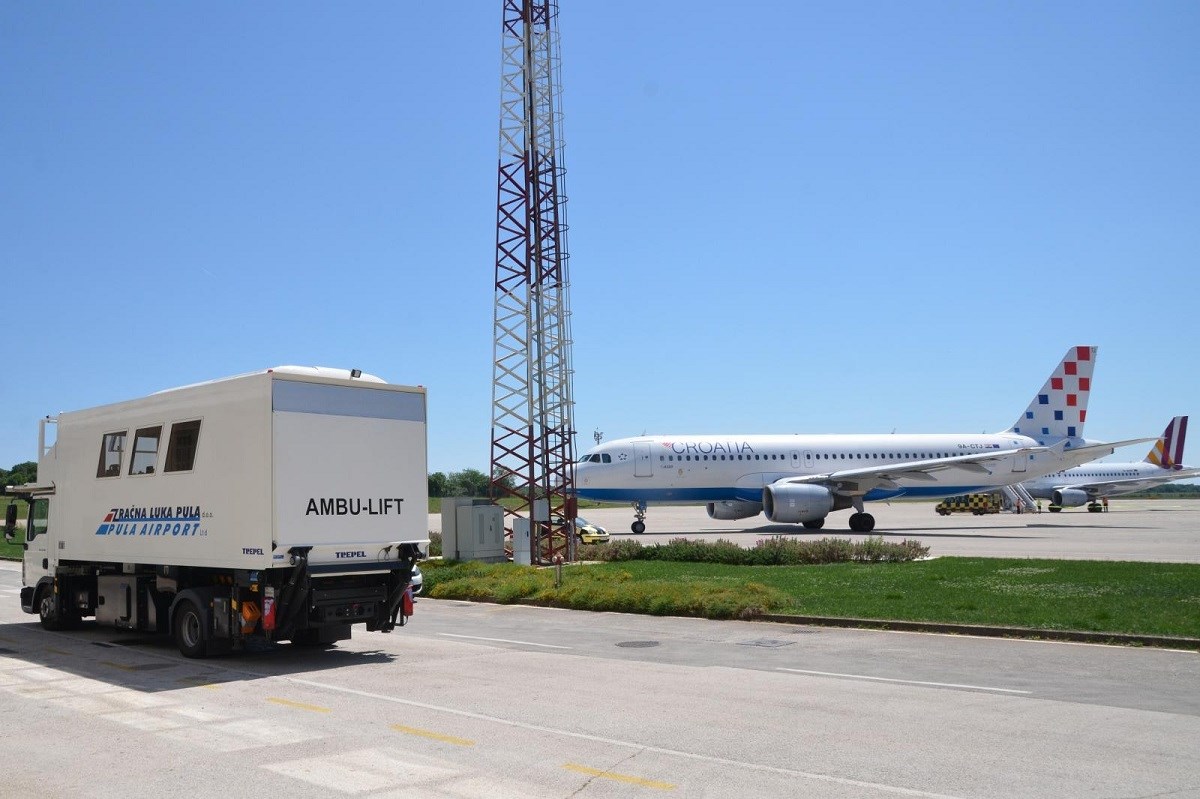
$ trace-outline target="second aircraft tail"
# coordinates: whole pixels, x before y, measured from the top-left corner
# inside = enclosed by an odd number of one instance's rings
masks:
[[[1183,464],[1183,454],[1186,435],[1188,416],[1175,416],[1167,426],[1162,436],[1154,445],[1143,461],[1167,469],[1181,469]]]

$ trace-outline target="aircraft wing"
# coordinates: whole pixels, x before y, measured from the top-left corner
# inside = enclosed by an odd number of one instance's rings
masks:
[[[785,478],[777,482],[788,484],[808,483],[825,485],[833,492],[847,496],[861,496],[876,488],[891,490],[901,488],[899,480],[938,482],[940,473],[951,469],[990,475],[994,472],[988,466],[1005,461],[1015,454],[1052,453],[1066,465],[1079,465],[1112,453],[1118,447],[1158,440],[1155,438],[1144,438],[1119,442],[1096,444],[1066,449],[1066,439],[1052,446],[1040,446],[984,451],[975,454],[839,470],[827,473]],[[1019,482],[1021,475],[1015,472],[1013,482]]]
[[[901,487],[897,481],[904,480],[938,481],[938,473],[953,469],[982,474],[992,474],[987,465],[999,463],[1015,454],[1024,453],[1028,454],[1053,451],[1051,447],[1039,446],[1014,449],[985,451],[975,454],[944,458],[930,459],[833,471],[828,473],[785,478],[778,482],[788,484],[814,483],[828,486],[835,493],[851,496],[861,496],[876,488],[897,489]]]
[[[1094,498],[1129,493],[1147,489],[1170,482],[1200,475],[1200,468],[1170,471],[1162,475],[1136,477],[1122,479],[1100,480],[1092,482],[1055,486],[1058,490],[1073,489],[1086,491],[1090,498]]]

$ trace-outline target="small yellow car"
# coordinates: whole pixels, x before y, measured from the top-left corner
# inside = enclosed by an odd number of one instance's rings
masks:
[[[574,527],[577,538],[581,543],[590,544],[607,543],[610,539],[610,535],[606,529],[596,524],[589,522],[583,517],[577,516],[574,521]],[[561,523],[561,517],[555,517],[555,523]]]

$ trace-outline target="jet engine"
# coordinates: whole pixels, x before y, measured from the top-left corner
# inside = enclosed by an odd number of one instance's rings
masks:
[[[1052,498],[1053,504],[1063,507],[1074,507],[1081,506],[1087,502],[1089,498],[1087,492],[1079,489],[1055,489],[1052,493]]]
[[[824,486],[801,484],[778,484],[765,487],[763,491],[763,505],[765,514],[770,521],[780,523],[801,523],[824,518],[834,507],[834,495]]]
[[[711,502],[706,505],[709,518],[721,520],[736,520],[756,516],[763,511],[762,503],[737,500],[727,500],[716,502]]]

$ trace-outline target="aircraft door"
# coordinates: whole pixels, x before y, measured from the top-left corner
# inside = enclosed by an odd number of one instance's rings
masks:
[[[800,453],[795,451],[791,452],[791,468],[794,470],[798,470],[800,465]]]
[[[814,467],[814,457],[811,451],[804,452],[803,463],[805,470],[812,470]]]
[[[1026,453],[1019,453],[1014,456],[1013,460],[1012,473],[1026,473],[1029,455]]]
[[[635,477],[649,477],[653,476],[653,468],[651,460],[651,455],[650,442],[635,442],[634,445],[634,473]]]

